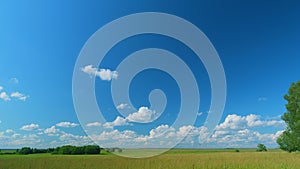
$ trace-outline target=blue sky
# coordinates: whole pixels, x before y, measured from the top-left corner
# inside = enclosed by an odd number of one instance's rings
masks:
[[[105,57],[98,68],[96,63],[91,63],[78,71],[89,80],[95,79],[95,92],[98,104],[107,122],[99,124],[95,122],[88,127],[99,127],[106,130],[106,134],[96,133],[91,137],[95,140],[111,140],[106,146],[134,146],[128,143],[118,142],[121,138],[131,138],[139,141],[140,145],[157,133],[169,129],[162,137],[176,140],[178,135],[192,131],[178,147],[254,147],[261,142],[270,147],[276,147],[275,139],[285,127],[279,116],[285,112],[285,102],[283,97],[291,83],[300,80],[299,53],[300,35],[300,3],[296,1],[261,2],[257,1],[211,1],[207,2],[195,1],[188,2],[178,1],[134,1],[128,2],[120,1],[92,2],[54,1],[42,3],[37,1],[23,2],[0,2],[0,58],[0,148],[12,148],[24,146],[46,147],[67,144],[84,144],[91,143],[77,117],[72,98],[72,77],[77,58],[84,44],[99,28],[120,17],[139,12],[162,12],[178,16],[192,23],[205,33],[217,51],[222,62],[226,76],[227,88],[227,98],[224,112],[215,132],[199,145],[200,136],[205,136],[206,132],[202,126],[209,111],[211,95],[211,91],[208,74],[201,61],[195,59],[195,55],[187,46],[176,40],[165,36],[149,34],[135,36],[125,39],[113,47]],[[111,84],[122,77],[122,72],[114,72],[120,62],[131,53],[146,48],[161,48],[175,53],[189,66],[196,78],[199,88],[201,101],[196,122],[190,126],[170,129],[180,106],[180,92],[175,80],[169,75],[159,70],[146,70],[141,72],[132,80],[129,95],[135,110],[126,103],[119,103],[119,110],[113,103],[111,93]],[[148,98],[150,91],[157,88],[164,91],[168,101],[165,110],[157,120],[150,124],[131,122],[141,120],[140,115],[153,113]],[[127,118],[118,112],[127,108]],[[95,72],[100,73],[95,78]],[[100,70],[107,69],[106,73]]]

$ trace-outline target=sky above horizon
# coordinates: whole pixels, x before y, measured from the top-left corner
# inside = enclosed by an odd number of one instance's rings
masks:
[[[286,127],[280,117],[285,111],[286,102],[283,98],[292,82],[300,81],[300,21],[300,3],[296,1],[263,2],[259,1],[192,1],[188,2],[178,1],[133,1],[129,2],[119,1],[93,2],[53,1],[49,2],[29,1],[24,2],[4,1],[0,3],[0,149],[28,146],[35,147],[54,147],[67,144],[82,145],[99,141],[105,147],[128,147],[162,145],[169,142],[181,140],[181,136],[186,136],[176,147],[201,148],[255,147],[259,142],[269,147],[277,147],[276,139]],[[77,68],[75,65],[80,52],[88,39],[100,28],[118,18],[140,12],[160,12],[175,15],[188,21],[198,27],[209,39],[218,53],[226,75],[227,91],[225,107],[221,118],[211,136],[203,126],[210,111],[211,99],[211,88],[208,74],[203,64],[190,49],[188,45],[166,36],[151,34],[136,35],[123,40],[110,49],[99,66],[95,63],[88,63]],[[176,84],[177,80],[166,72],[156,69],[149,69],[139,72],[131,81],[128,94],[132,104],[125,102],[118,102],[115,106],[110,86],[120,83],[125,73],[117,70],[119,64],[131,53],[147,48],[158,48],[170,51],[175,54],[188,65],[194,75],[199,88],[200,101],[195,123],[173,128],[172,124],[177,117],[181,101],[180,87]],[[85,124],[81,124],[74,107],[72,92],[72,85],[73,72],[78,72],[83,77],[95,84],[95,94],[99,108],[106,120],[105,122],[96,120]],[[153,109],[148,99],[150,92],[155,89],[159,89],[164,92],[167,102],[163,112]],[[92,130],[92,136],[88,137],[85,130]],[[98,127],[105,131],[98,132]],[[192,105],[193,101],[186,99]],[[182,78],[187,75],[182,73]]]

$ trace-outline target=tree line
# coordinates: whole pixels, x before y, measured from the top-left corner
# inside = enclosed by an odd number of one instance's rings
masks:
[[[70,155],[74,155],[93,154],[100,154],[101,150],[101,148],[97,145],[78,146],[65,145],[65,146],[55,148],[41,149],[32,148],[28,147],[24,147],[19,150],[16,151],[16,154],[24,154],[22,155],[31,154],[48,153],[55,154]]]

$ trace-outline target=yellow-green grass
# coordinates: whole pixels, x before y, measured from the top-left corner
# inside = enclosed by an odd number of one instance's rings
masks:
[[[296,169],[300,168],[300,153],[288,153],[278,150],[274,150],[266,152],[256,152],[252,149],[240,149],[240,152],[234,152],[234,149],[218,150],[202,150],[183,149],[179,150],[172,150],[159,156],[148,158],[139,159],[125,158],[114,155],[54,155],[46,154],[24,155],[0,155],[0,169],[61,169],[99,169],[103,168],[108,169],[194,169],[207,169],[263,169]]]

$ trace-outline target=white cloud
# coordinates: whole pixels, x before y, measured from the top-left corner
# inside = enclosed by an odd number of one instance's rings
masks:
[[[26,100],[29,96],[23,94],[19,92],[13,92],[13,94],[12,92],[10,96],[13,98],[16,98],[23,101],[27,101]]]
[[[83,72],[88,74],[92,76],[97,76],[101,78],[102,80],[106,80],[109,81],[113,79],[117,79],[118,75],[118,72],[116,71],[112,71],[109,69],[103,69],[97,70],[97,68],[96,68],[91,65],[88,65],[80,69],[83,71]]]
[[[87,127],[100,127],[101,125],[101,123],[97,122],[94,122],[86,124]]]
[[[92,140],[87,136],[83,136],[75,135],[69,133],[66,133],[62,134],[59,138],[62,142],[59,144],[63,145],[73,145],[78,146],[94,144]]]
[[[101,134],[97,135],[93,135],[92,138],[98,141],[102,141],[113,140],[127,139],[132,139],[138,136],[134,131],[127,130],[123,131],[114,130],[112,131],[103,131]]]
[[[0,95],[0,99],[3,99],[5,101],[10,101],[11,100],[9,96],[9,94],[8,96],[6,92],[1,92]]]
[[[217,126],[216,129],[216,130],[221,129],[236,129],[245,128],[247,123],[246,119],[244,118],[246,117],[239,116],[235,114],[231,114],[233,115],[228,115],[225,119],[225,121]]]
[[[216,128],[212,136],[205,141],[203,141],[207,143],[211,143],[215,146],[226,147],[255,147],[259,141],[265,144],[273,146],[277,145],[276,140],[282,131],[279,131],[275,133],[270,133],[260,134],[260,130],[267,126],[275,127],[284,128],[284,122],[281,120],[262,120],[259,115],[252,114],[244,116],[240,116],[235,114],[231,114],[226,117],[223,123],[219,124]]]
[[[202,116],[203,114],[203,112],[199,112],[198,111],[197,116]]]
[[[216,131],[211,137],[207,139],[206,143],[213,143],[213,145],[223,147],[229,147],[233,148],[234,147],[241,148],[252,147],[256,147],[257,143],[262,143],[273,146],[275,145],[276,147],[276,140],[280,135],[283,131],[278,131],[275,133],[270,133],[262,134],[259,132],[254,130],[246,129],[242,129],[240,130],[234,130],[220,131]]]
[[[212,147],[216,148],[221,147],[241,148],[245,147],[256,147],[257,143],[262,143],[269,147],[277,147],[276,140],[283,131],[284,127],[282,121],[270,119],[267,120],[263,119],[258,115],[252,114],[244,116],[233,114],[226,116],[224,121],[217,126],[213,134],[209,137],[209,132],[207,128],[203,126],[197,127],[191,125],[187,125],[175,128],[166,124],[163,124],[153,128],[142,134],[132,130],[119,130],[115,129],[111,130],[114,126],[121,126],[130,125],[129,121],[125,118],[119,116],[112,122],[108,122],[102,125],[98,122],[92,122],[85,125],[89,127],[98,126],[103,126],[110,129],[109,130],[93,133],[90,137],[94,139],[95,143],[99,144],[105,147],[143,148],[164,148],[178,143],[182,140],[179,145],[183,145],[188,147],[195,146]],[[0,146],[5,147],[19,147],[33,145],[35,147],[40,146],[49,147],[49,145],[54,146],[59,146],[68,144],[75,145],[80,145],[91,144],[93,143],[89,137],[84,135],[75,135],[71,133],[66,133],[62,128],[58,128],[58,124],[45,129],[39,129],[38,124],[31,124],[23,126],[20,130],[34,130],[29,135],[16,133],[18,132],[8,129],[6,131],[0,132]],[[271,133],[265,132],[263,126],[279,127],[280,130]],[[71,126],[72,122],[63,122],[60,126]],[[54,139],[46,137],[54,137],[56,139],[50,143],[48,141]]]
[[[252,127],[272,126],[282,126],[284,125],[284,121],[280,120],[261,120],[261,117],[258,115],[252,114],[245,116],[240,116],[235,114],[231,114],[226,117],[224,122],[220,124],[216,127],[216,130],[227,129],[237,130]]]
[[[22,126],[21,129],[22,130],[28,131],[35,130],[39,128],[39,125],[37,124],[32,124],[34,123],[31,124]]]
[[[134,122],[145,123],[150,122],[156,119],[158,115],[157,114],[155,111],[151,110],[146,107],[140,107],[138,111],[131,114],[130,114],[125,118],[118,116],[115,120],[111,122],[107,122],[104,124],[102,125],[106,128],[112,128],[115,126],[121,126],[130,125],[129,121],[130,122]],[[125,104],[120,107],[124,108],[124,106],[128,106]]]
[[[258,101],[267,101],[269,99],[266,97],[260,97],[259,96]]]
[[[14,138],[18,138],[17,137],[21,136],[21,134],[15,133],[10,137]]]
[[[163,134],[166,138],[166,132],[174,132],[175,130],[175,129],[170,127],[167,125],[161,125],[153,129],[149,132],[149,138],[157,138],[162,137]],[[174,135],[174,133],[170,134],[173,135]]]
[[[19,80],[16,78],[14,77],[10,79],[10,82],[17,84],[19,83]]]
[[[183,126],[176,130],[176,129],[168,125],[164,124],[151,129],[146,135],[142,135],[138,134],[134,131],[129,130],[119,131],[120,130],[104,131],[99,134],[95,134],[90,137],[97,142],[95,143],[100,144],[106,147],[118,147],[139,148],[165,148],[171,145],[175,145],[184,138],[184,142],[188,144],[194,144],[197,140],[197,136],[202,135],[205,127]]]
[[[79,124],[68,122],[61,122],[55,125],[59,127],[63,127],[67,128],[79,126]]]
[[[11,129],[8,129],[4,132],[9,133],[13,133],[15,131]]]
[[[0,86],[0,91],[4,89],[2,88],[4,87]]]
[[[128,115],[126,118],[127,119],[131,122],[135,122],[146,123],[151,122],[157,118],[158,117],[158,113],[157,115],[156,111],[148,109],[148,107],[140,107],[138,111]]]
[[[60,131],[60,130],[55,127],[56,126],[51,126],[50,128],[46,128],[44,131],[44,133],[48,135],[49,136],[58,136]]]
[[[27,146],[36,147],[43,141],[38,136],[34,134],[22,135],[18,134],[14,134],[13,136],[8,139],[10,140],[3,144],[2,142],[2,144],[6,147],[22,147]]]
[[[130,108],[130,106],[129,105],[125,103],[120,103],[122,104],[117,105],[117,109],[121,110],[122,109]]]
[[[126,119],[119,116],[117,116],[117,118],[112,122],[106,122],[103,126],[106,128],[112,128],[116,126],[122,126],[129,125],[129,124]]]

